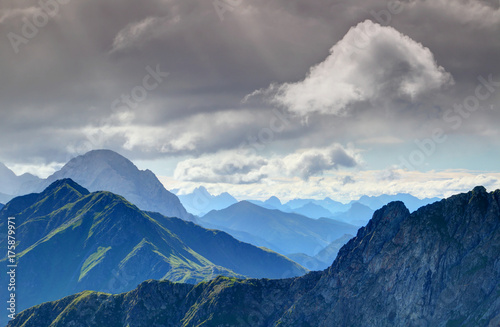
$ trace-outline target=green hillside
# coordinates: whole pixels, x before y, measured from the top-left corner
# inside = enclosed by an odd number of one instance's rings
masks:
[[[238,241],[223,232],[211,231],[175,218],[167,218],[159,214],[143,212],[120,196],[107,192],[91,193],[67,178],[54,183],[43,192],[13,199],[0,213],[0,228],[4,231],[7,217],[15,217],[17,229],[18,278],[20,282],[17,294],[24,308],[85,290],[118,293],[131,290],[146,279],[167,279],[171,281],[194,283],[211,279],[219,275],[243,277],[264,277],[275,278],[302,275],[306,271],[301,266],[279,255]],[[1,239],[0,249],[6,249],[6,239]],[[248,260],[247,266],[238,267],[238,262]],[[6,257],[0,263],[6,264]],[[6,281],[3,275],[0,281]]]

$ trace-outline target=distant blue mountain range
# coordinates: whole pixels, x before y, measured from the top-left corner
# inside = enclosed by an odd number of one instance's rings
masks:
[[[296,213],[307,217],[316,219],[321,218],[331,218],[359,226],[365,225],[371,217],[374,211],[391,202],[396,201],[400,201],[404,203],[411,212],[416,210],[421,207],[440,200],[439,198],[427,198],[421,199],[409,194],[400,193],[395,195],[363,196],[359,199],[345,204],[334,200],[328,197],[322,200],[310,199],[293,199],[283,204],[277,196],[272,196],[265,201],[257,200],[245,200],[248,202],[266,209],[275,210],[279,210],[286,213]],[[216,196],[209,193],[205,187],[200,186],[191,193],[184,195],[179,195],[179,199],[188,212],[199,216],[203,216],[212,210],[222,210],[238,202],[233,196],[226,192]]]
[[[191,193],[183,195],[178,195],[179,199],[188,212],[198,216],[201,216],[213,210],[220,210],[228,207],[238,202],[233,196],[226,192],[219,195],[215,196],[209,193],[205,187],[200,186]]]

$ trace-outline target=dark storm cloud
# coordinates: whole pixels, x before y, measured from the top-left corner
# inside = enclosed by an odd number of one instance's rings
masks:
[[[26,44],[20,44],[16,55],[7,36],[11,32],[22,36],[23,25],[40,9],[40,2],[5,0],[0,3],[0,46],[1,152],[0,161],[20,162],[29,158],[63,162],[70,155],[98,146],[121,150],[133,158],[147,158],[170,154],[177,155],[214,153],[220,150],[238,148],[267,127],[274,116],[269,105],[251,106],[240,102],[246,95],[275,83],[292,83],[304,80],[310,67],[325,61],[332,46],[342,39],[352,26],[369,19],[382,25],[389,25],[430,50],[438,64],[453,76],[456,85],[444,95],[419,99],[420,103],[392,103],[374,107],[377,113],[354,107],[352,117],[339,118],[310,116],[305,124],[297,117],[293,118],[283,131],[274,133],[272,141],[283,142],[290,140],[303,147],[316,145],[323,146],[366,131],[366,122],[372,124],[374,131],[387,129],[379,120],[386,119],[401,129],[404,137],[407,125],[421,123],[450,104],[450,98],[469,92],[476,84],[476,77],[481,74],[500,74],[497,62],[500,51],[498,7],[496,2],[489,2],[489,11],[484,10],[484,0],[472,6],[460,1],[446,8],[444,1],[406,1],[400,13],[390,14],[387,1],[337,1],[315,0],[243,1],[231,11],[226,11],[222,22],[211,1],[161,0],[118,0],[60,1],[56,15],[50,18]],[[148,67],[170,73],[135,106],[127,108],[121,101],[119,110],[112,110],[114,100],[130,95],[149,73]],[[408,112],[411,106],[420,106],[421,110]],[[373,103],[356,105],[373,107]]]

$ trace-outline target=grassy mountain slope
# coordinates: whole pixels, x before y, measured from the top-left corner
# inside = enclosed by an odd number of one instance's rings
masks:
[[[56,182],[40,194],[33,194],[13,199],[0,213],[0,229],[6,229],[5,223],[8,217],[16,217],[18,247],[18,280],[23,281],[19,286],[17,294],[25,307],[85,290],[92,290],[116,293],[130,290],[146,279],[164,279],[194,283],[221,275],[243,277],[244,275],[213,262],[190,247],[188,243],[195,246],[199,239],[204,241],[204,254],[219,262],[245,272],[245,276],[266,277],[299,276],[305,273],[305,269],[295,263],[276,254],[239,242],[225,233],[205,230],[193,224],[187,224],[179,219],[170,219],[158,214],[143,212],[120,196],[107,192],[90,193],[70,179]],[[254,268],[250,268],[251,262],[240,270],[237,264],[243,260],[254,260]],[[6,239],[1,239],[0,249],[6,249]],[[0,276],[0,282],[6,282],[6,276]],[[179,235],[169,229],[176,227]],[[201,243],[196,247],[201,251],[203,247]],[[4,257],[0,262],[6,264]]]

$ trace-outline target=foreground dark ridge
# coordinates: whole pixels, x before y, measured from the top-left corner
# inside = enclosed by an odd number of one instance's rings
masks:
[[[145,326],[403,326],[500,326],[500,190],[488,194],[483,187],[476,187],[473,191],[455,196],[422,208],[411,214],[401,202],[394,202],[376,211],[370,223],[340,250],[338,257],[330,268],[322,272],[314,272],[302,277],[280,280],[240,280],[224,277],[197,286],[169,282],[147,281],[131,292],[115,295],[90,292],[81,293],[23,311],[8,326],[40,327],[47,326]]]

